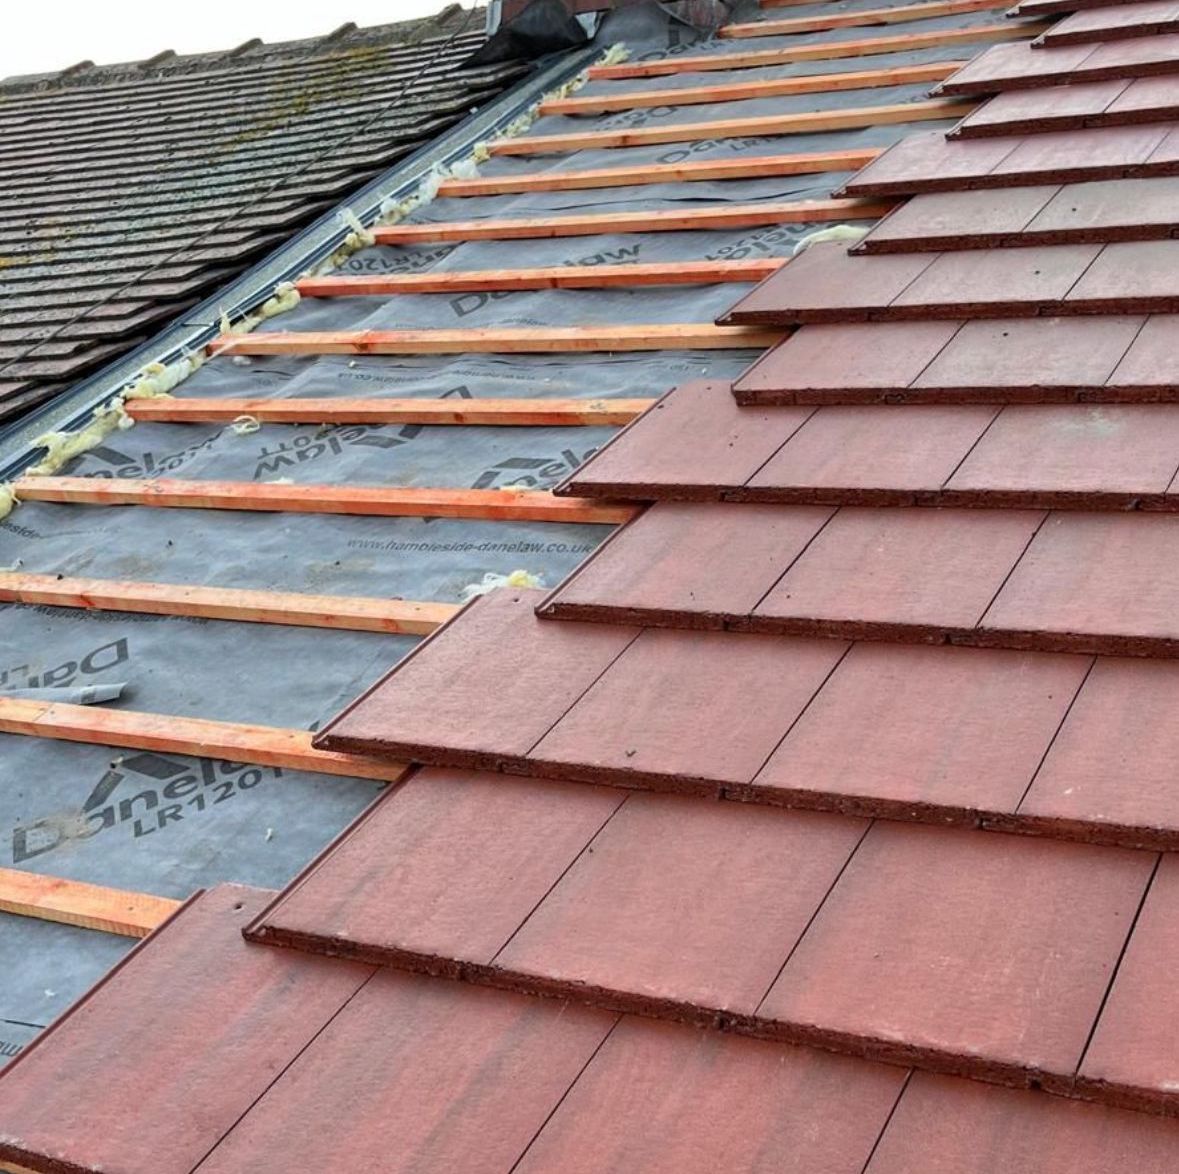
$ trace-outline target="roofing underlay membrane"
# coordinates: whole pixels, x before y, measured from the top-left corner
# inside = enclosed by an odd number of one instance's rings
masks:
[[[18,736],[0,738],[0,864],[176,898],[222,880],[280,888],[373,799],[380,787],[373,782]],[[605,526],[24,503],[0,527],[0,564],[29,572],[459,602],[465,586],[521,568],[554,586],[610,532]],[[413,647],[414,637],[8,604],[0,609],[0,691],[125,684],[113,707],[289,727],[316,728]],[[547,487],[561,480],[613,433],[605,428],[266,425],[244,436],[223,425],[142,423],[113,435],[64,471],[99,478],[177,478],[388,486]],[[647,397],[692,378],[734,379],[758,354],[749,350],[529,356],[215,358],[176,391],[181,396]],[[724,284],[637,289],[307,299],[260,330],[339,330],[712,322],[744,289]],[[791,224],[759,229],[638,234],[364,249],[343,264],[348,274],[783,256],[817,224]],[[0,989],[0,1054],[10,1057],[98,979],[132,944],[126,938],[3,915],[0,930],[6,974]],[[827,174],[433,201],[410,218],[416,222],[586,211],[630,211],[827,196],[847,175]],[[916,129],[901,125],[767,139],[728,139],[523,158],[495,157],[479,169],[484,176],[887,145]],[[542,118],[530,133],[684,123],[762,114],[889,104],[924,99],[927,84],[712,105],[636,110],[596,119]],[[684,48],[707,53],[857,39],[864,29],[692,45],[685,28],[653,7],[615,14],[597,37],[602,47],[623,40],[635,59]],[[967,58],[977,45],[707,74],[709,84]],[[888,27],[888,34],[995,22],[995,11]],[[629,81],[634,90],[700,84],[699,74]],[[847,0],[839,10],[874,8],[879,0]],[[789,12],[801,16],[833,6],[818,4]],[[579,91],[583,96],[608,89],[599,81]]]

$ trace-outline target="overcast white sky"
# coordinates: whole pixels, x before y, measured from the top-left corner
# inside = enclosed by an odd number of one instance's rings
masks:
[[[146,59],[168,48],[180,53],[228,49],[254,37],[276,41],[323,35],[349,20],[362,27],[433,14],[446,6],[448,0],[340,0],[332,4],[308,0],[63,0],[51,4],[5,3],[0,18],[0,77],[62,69],[86,58],[102,64]],[[473,0],[462,0],[468,8]]]

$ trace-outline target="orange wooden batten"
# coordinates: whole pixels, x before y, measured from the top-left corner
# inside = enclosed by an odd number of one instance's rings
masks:
[[[0,573],[0,601],[104,611],[118,611],[401,634],[426,635],[455,615],[458,605],[422,601],[292,593],[272,591],[149,582],[66,577],[16,572]]]
[[[774,273],[785,262],[783,257],[771,258],[711,261],[694,261],[566,266],[512,270],[460,271],[388,275],[377,277],[330,276],[301,279],[295,283],[300,295],[316,297],[374,294],[383,296],[417,293],[455,294],[468,292],[515,291],[570,288],[580,289],[760,281]]]
[[[932,2],[840,13],[722,26],[718,31],[718,36],[724,38],[740,38],[794,34],[852,27],[893,24],[990,10],[1005,9],[1010,6],[1010,0],[932,0]]]
[[[1050,21],[1009,22],[958,29],[946,29],[781,48],[699,56],[663,57],[657,59],[591,67],[587,73],[591,80],[616,80],[699,72],[719,71],[822,60],[831,60],[982,42],[986,43],[1024,39],[1035,36],[1051,27]]]
[[[677,349],[765,348],[777,342],[789,332],[755,327],[723,327],[708,323],[492,329],[335,332],[271,332],[221,336],[209,348],[212,353],[259,355],[288,354],[404,354],[620,352]]]
[[[393,516],[472,518],[615,524],[629,520],[636,512],[634,507],[552,495],[543,490],[469,490],[366,487],[168,479],[142,480],[114,480],[66,476],[58,477],[23,477],[13,486],[19,500],[102,505],[135,505],[166,508],[187,508]]]
[[[107,746],[168,752],[251,764],[387,782],[398,782],[409,769],[406,765],[377,760],[358,755],[313,749],[309,731],[208,720],[147,712],[110,709],[98,706],[39,701],[0,696],[0,732]]]
[[[830,199],[779,203],[720,205],[698,209],[576,215],[549,217],[447,222],[380,227],[372,230],[377,243],[393,245],[432,242],[571,237],[609,233],[724,229],[857,218],[877,218],[886,214],[894,205],[885,202]]]
[[[847,109],[753,117],[669,126],[658,126],[595,132],[528,136],[494,141],[487,148],[492,155],[526,155],[594,149],[632,147],[737,137],[777,136],[943,119],[960,118],[975,109],[977,103],[969,100],[933,99],[926,101]]]
[[[619,426],[628,423],[653,403],[653,399],[499,399],[490,398],[388,399],[330,398],[252,399],[208,399],[162,397],[127,402],[126,411],[133,419],[169,422],[224,422],[248,416],[265,423],[298,423],[323,424],[379,423],[441,425],[516,426]]]
[[[865,166],[881,154],[881,148],[828,152],[812,152],[718,160],[693,160],[677,163],[624,166],[562,172],[445,180],[439,187],[439,196],[454,197],[581,189],[749,178],[855,170]]]
[[[962,60],[921,65],[803,76],[759,81],[644,91],[549,100],[541,104],[540,113],[544,115],[588,115],[642,108],[679,106],[890,86],[942,81],[966,63]]]
[[[0,911],[139,939],[147,936],[178,909],[182,902],[162,897],[13,869],[0,868]]]

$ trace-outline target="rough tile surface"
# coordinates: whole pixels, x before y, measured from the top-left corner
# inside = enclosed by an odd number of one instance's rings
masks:
[[[948,481],[950,490],[1031,490],[1051,488],[1054,492],[1099,500],[1106,494],[1163,494],[1179,466],[1179,405],[1011,405],[1005,408]]]
[[[854,647],[755,778],[757,789],[816,789],[873,803],[896,804],[898,809],[930,807],[963,810],[1014,811],[1088,670],[1089,658],[1046,654],[860,643]]]
[[[969,628],[979,621],[1044,517],[1037,511],[995,510],[889,510],[849,507],[841,510],[798,560],[782,576],[754,610],[758,621],[795,619],[935,629],[948,627]]]
[[[1066,823],[1083,820],[1131,827],[1164,829],[1173,835],[1179,826],[1179,780],[1174,765],[1179,754],[1179,734],[1172,719],[1179,704],[1179,662],[1172,659],[1132,659],[1098,658],[1021,806],[1020,813]]]
[[[772,1171],[783,1174],[859,1174],[903,1086],[904,1070],[735,1036],[624,1017],[516,1168],[519,1174],[599,1174],[603,1171],[642,1171],[646,1174],[713,1174],[717,1171]]]
[[[783,641],[778,637],[741,634],[647,630],[618,659],[532,751],[529,762],[571,766],[577,777],[592,777],[599,770],[669,777],[677,788],[690,781],[747,782],[773,750],[783,732],[813,696],[847,647],[840,641]]]
[[[378,962],[407,955],[440,960],[489,961],[620,805],[624,793],[611,789],[474,772],[428,769],[379,799],[366,817],[284,892],[253,932],[258,941],[330,944],[338,952],[358,951]]]
[[[754,807],[677,796],[648,794],[631,796],[495,960],[498,967],[534,976],[549,990],[620,993],[625,1007],[675,1003],[722,1011],[752,1013],[863,834],[866,823],[849,817]]]
[[[1173,979],[1179,960],[1179,858],[1167,853],[1161,860],[1081,1067],[1081,1076],[1088,1082],[1125,1085],[1140,1092],[1140,1105],[1147,1108],[1174,1091],[1179,1040],[1179,999]]]
[[[357,1174],[403,1174],[425,1170],[459,1170],[490,1174],[510,1168],[610,1031],[616,1016],[603,1012],[382,970],[333,1020],[199,1168],[199,1174],[238,1174],[264,1163],[267,1170],[344,1169]]]
[[[936,405],[891,408],[884,406],[833,406],[820,409],[745,483],[750,491],[777,489],[827,489],[907,491],[936,491],[946,482],[994,417],[994,409],[974,406],[949,407]]]
[[[468,754],[468,765],[480,765],[501,755],[526,753],[638,633],[631,628],[565,628],[546,646],[547,660],[511,652],[521,645],[512,636],[534,623],[535,594],[502,588],[480,601],[457,641],[451,628],[443,627],[325,727],[316,740],[317,745],[341,749],[362,744],[378,755],[389,742],[402,746],[428,742],[440,724],[445,724]],[[522,688],[525,666],[530,686]],[[495,649],[494,668],[487,651]]]
[[[1179,639],[1179,517],[1169,514],[1124,514],[1097,512],[1061,512],[1050,515],[982,620],[983,629],[1033,630],[1064,635],[1100,631],[1124,639],[1127,651],[1137,651],[1139,641],[1172,642]]]
[[[689,626],[720,627],[723,616],[748,613],[832,515],[829,508],[731,504],[720,510],[712,507],[667,502],[654,505],[603,545],[551,598],[546,608],[608,603],[611,608],[636,614],[660,611],[683,620]]]
[[[1063,1174],[1107,1174],[1114,1169],[1132,1169],[1143,1174],[1170,1174],[1174,1167],[1174,1155],[1179,1144],[1179,1122],[1075,1101],[1029,1091],[1003,1088],[926,1073],[914,1073],[864,1174]]]
[[[63,1170],[116,1170],[141,1174],[191,1170],[372,975],[371,967],[246,946],[239,931],[273,894],[225,884],[201,896],[47,1031],[5,1072],[0,1120],[0,1159],[24,1165],[46,1154]],[[69,1110],[63,1110],[63,1091],[69,1089]]]
[[[1002,1070],[1072,1072],[1078,1063],[1154,865],[1154,854],[907,824],[875,823],[759,1010],[762,1015],[829,1033],[886,1041],[899,1058],[933,1051],[955,1059],[962,1070],[984,1073]]]

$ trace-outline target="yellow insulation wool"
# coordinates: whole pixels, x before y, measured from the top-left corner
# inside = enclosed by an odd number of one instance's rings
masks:
[[[538,588],[545,585],[541,577],[523,569],[517,569],[506,575],[488,571],[479,582],[466,585],[461,589],[460,598],[465,602],[501,587]]]
[[[845,242],[849,244],[857,243],[867,235],[870,229],[846,224],[841,224],[814,231],[802,237],[796,242],[792,251],[792,256],[797,256],[814,244],[829,242]]]
[[[12,484],[0,483],[0,520],[2,520],[10,514],[15,505],[20,504]]]
[[[170,395],[170,391],[204,363],[204,355],[191,354],[168,366],[158,362],[148,364],[132,384],[93,412],[90,423],[80,429],[68,432],[60,431],[49,432],[37,438],[33,446],[46,448],[46,453],[42,460],[27,470],[28,475],[52,475],[60,471],[69,461],[101,444],[112,432],[132,428],[135,421],[125,412],[124,405],[128,400],[154,398]],[[10,511],[15,501],[7,501],[6,512]]]

